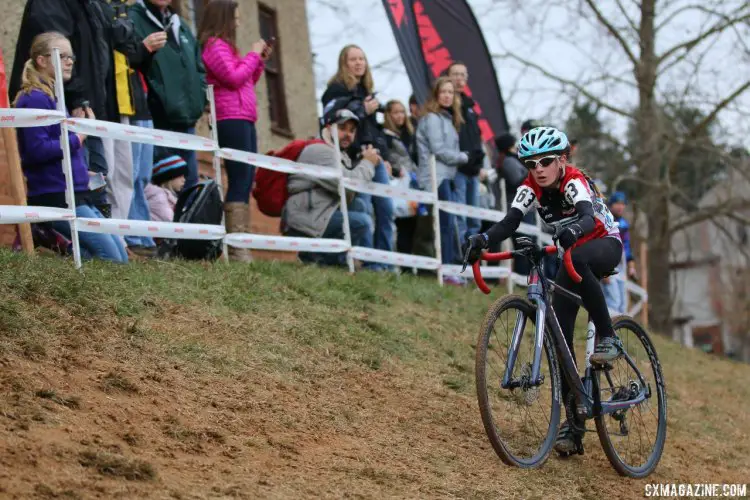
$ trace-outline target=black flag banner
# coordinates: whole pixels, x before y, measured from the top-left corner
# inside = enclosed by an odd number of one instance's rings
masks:
[[[452,62],[459,61],[465,64],[469,73],[469,84],[465,92],[476,101],[475,111],[478,115],[483,141],[489,141],[494,137],[509,130],[504,103],[491,56],[478,23],[466,0],[383,0],[405,66],[418,101],[423,102],[429,92],[429,86],[436,78],[445,73]]]

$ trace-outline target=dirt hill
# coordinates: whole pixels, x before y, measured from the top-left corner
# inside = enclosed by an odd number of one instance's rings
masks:
[[[656,338],[668,389],[669,415],[667,446],[658,469],[647,481],[620,478],[606,460],[594,432],[586,436],[587,455],[563,461],[553,456],[541,470],[523,471],[502,465],[489,445],[479,417],[473,383],[473,346],[483,314],[492,299],[470,289],[438,288],[431,279],[362,273],[352,277],[343,272],[264,262],[248,266],[153,263],[124,266],[90,263],[78,274],[70,263],[49,258],[29,259],[3,252],[0,257],[0,497],[6,498],[558,498],[642,498],[646,482],[733,483],[747,481],[750,464],[750,366],[723,360]]]

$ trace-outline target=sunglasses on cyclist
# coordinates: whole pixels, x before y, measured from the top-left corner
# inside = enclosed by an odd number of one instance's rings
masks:
[[[537,160],[524,160],[524,166],[529,170],[535,170],[538,165],[540,165],[543,167],[547,167],[551,165],[555,160],[559,158],[558,154],[550,156],[544,157]]]

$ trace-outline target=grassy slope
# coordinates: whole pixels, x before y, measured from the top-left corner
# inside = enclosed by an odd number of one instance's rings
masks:
[[[0,253],[0,494],[47,498],[136,497],[173,498],[350,496],[354,497],[599,498],[605,496],[642,497],[645,482],[619,478],[605,459],[594,432],[586,436],[587,455],[564,461],[552,458],[540,471],[522,471],[502,465],[488,444],[478,415],[473,380],[473,344],[490,299],[471,289],[439,288],[430,280],[363,273],[353,276],[337,271],[261,262],[249,266],[154,263],[121,267],[89,262],[81,275],[68,262]],[[655,342],[664,367],[669,399],[669,435],[663,462],[648,482],[740,482],[750,468],[750,367],[688,350],[659,338]]]

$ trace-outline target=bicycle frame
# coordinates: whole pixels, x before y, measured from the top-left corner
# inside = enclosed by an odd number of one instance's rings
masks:
[[[530,384],[534,386],[542,385],[544,379],[540,376],[541,358],[543,350],[544,332],[545,325],[551,330],[563,375],[574,390],[577,414],[585,418],[608,414],[639,404],[650,396],[650,389],[639,370],[627,352],[623,350],[623,357],[637,375],[641,386],[636,397],[623,401],[610,401],[600,402],[598,396],[594,398],[596,380],[593,367],[589,360],[596,343],[596,334],[593,322],[589,318],[587,332],[586,358],[584,379],[580,378],[578,368],[569,348],[550,300],[553,293],[559,293],[580,306],[584,306],[581,297],[545,277],[541,271],[541,256],[526,249],[517,251],[483,255],[486,260],[504,260],[515,255],[523,255],[530,259],[532,266],[529,276],[527,297],[536,306],[536,322],[532,370]],[[507,362],[501,385],[505,390],[521,386],[520,381],[511,379],[526,323],[526,316],[519,312],[517,316]],[[480,288],[489,290],[481,279],[478,263],[474,267],[475,277]],[[564,260],[566,268],[573,279],[574,270],[568,251]],[[542,251],[548,254],[557,253],[556,247],[547,247]],[[613,384],[605,367],[604,372],[610,384]]]

